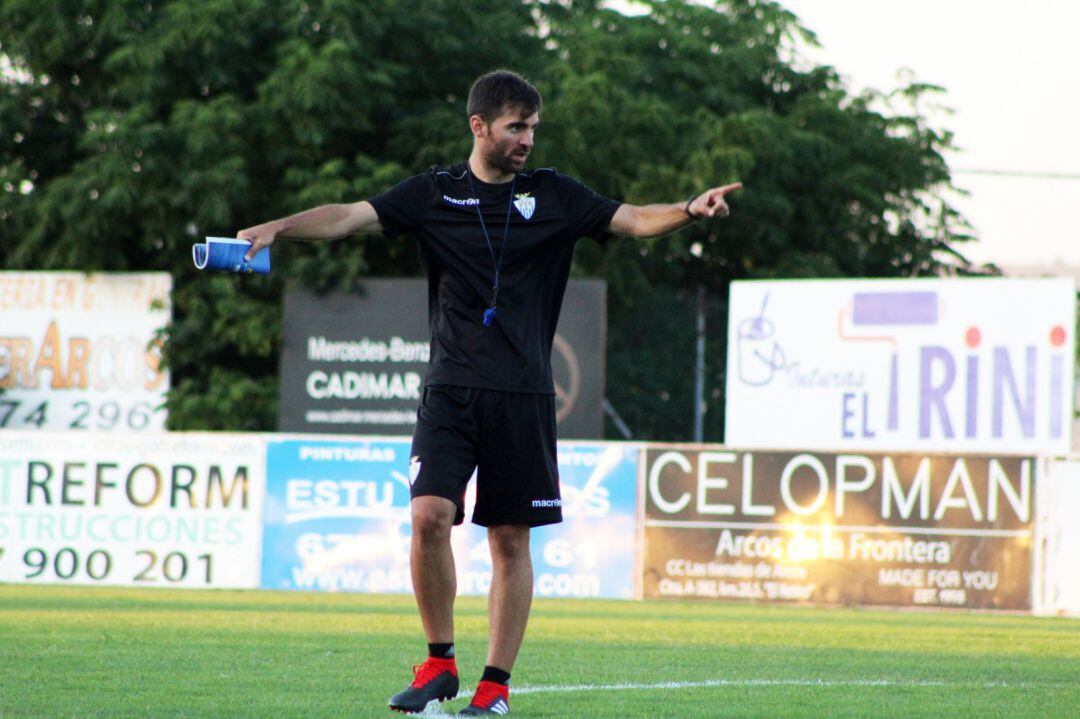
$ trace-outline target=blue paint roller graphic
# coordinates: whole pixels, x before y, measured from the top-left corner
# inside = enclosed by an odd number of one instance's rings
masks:
[[[741,321],[738,326],[738,375],[741,382],[751,386],[764,386],[770,384],[777,372],[785,368],[786,360],[782,347],[775,341],[775,326],[765,316],[770,294],[766,292],[759,313],[755,316]]]
[[[852,321],[854,327],[886,326],[903,327],[937,325],[939,318],[939,298],[936,292],[903,291],[899,292],[861,292],[854,295]],[[891,357],[889,398],[887,426],[889,430],[897,430],[899,426],[898,409],[898,355],[895,349]],[[888,339],[893,341],[895,347],[895,337],[862,338],[850,336],[846,339]]]

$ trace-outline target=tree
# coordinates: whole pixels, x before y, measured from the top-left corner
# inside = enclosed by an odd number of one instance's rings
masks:
[[[9,0],[0,7],[0,51],[12,67],[0,90],[0,213],[0,247],[5,267],[99,271],[166,270],[174,275],[174,316],[167,353],[174,380],[168,406],[173,429],[271,429],[275,426],[281,295],[288,280],[319,288],[346,287],[363,275],[411,275],[420,272],[414,246],[373,237],[315,246],[286,243],[275,247],[275,273],[267,278],[201,275],[191,268],[189,244],[205,234],[220,234],[313,205],[364,198],[431,164],[452,162],[468,154],[463,98],[472,78],[494,67],[514,67],[536,81],[545,97],[544,124],[535,159],[579,176],[604,194],[630,202],[666,201],[720,181],[744,180],[733,219],[647,242],[581,243],[574,272],[607,278],[610,298],[609,396],[639,436],[658,439],[686,438],[690,413],[692,321],[688,291],[704,285],[710,298],[709,380],[715,408],[722,407],[724,298],[729,281],[743,277],[920,275],[967,268],[954,249],[963,223],[941,198],[951,179],[942,155],[951,137],[928,126],[916,103],[934,88],[906,87],[911,109],[886,115],[875,109],[880,98],[849,96],[831,67],[797,68],[788,56],[792,36],[810,37],[777,2],[731,0],[712,8],[677,0],[649,3],[650,15],[629,18],[590,2],[404,0],[191,0],[54,3]],[[707,436],[721,438],[722,415],[710,412]],[[662,343],[640,333],[645,321]]]
[[[832,67],[797,68],[785,58],[795,36],[815,41],[780,4],[768,2],[722,2],[722,11],[683,2],[648,2],[650,14],[631,18],[576,3],[553,23],[552,43],[561,60],[549,73],[553,99],[544,121],[559,135],[544,141],[572,163],[568,168],[618,198],[641,203],[685,196],[712,183],[742,179],[746,188],[731,199],[736,211],[728,222],[706,224],[647,243],[611,243],[602,248],[584,247],[578,262],[582,273],[605,275],[611,284],[608,397],[639,436],[682,440],[690,435],[692,372],[692,310],[695,287],[705,286],[709,299],[707,437],[722,438],[727,286],[733,279],[793,277],[878,277],[926,275],[971,269],[954,245],[968,238],[962,219],[941,198],[951,179],[942,155],[952,136],[929,127],[919,108],[938,89],[913,83],[888,99],[875,94],[850,97]],[[874,109],[888,100],[899,110],[888,116]],[[614,116],[616,131],[606,130]]]

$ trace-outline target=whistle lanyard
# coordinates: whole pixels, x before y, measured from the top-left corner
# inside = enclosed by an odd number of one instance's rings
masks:
[[[476,206],[479,220],[483,235],[490,252],[494,268],[494,279],[492,299],[489,308],[484,311],[483,318],[483,326],[490,326],[496,317],[496,310],[497,300],[500,284],[500,271],[508,240],[509,224],[514,198],[514,190],[516,186],[516,173],[512,180],[506,214],[502,246],[497,261],[493,244],[491,240],[481,211],[479,198],[475,190],[472,173],[470,167],[468,174],[471,194],[476,201]]]

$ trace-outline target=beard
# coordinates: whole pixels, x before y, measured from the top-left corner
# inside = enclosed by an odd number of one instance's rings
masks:
[[[527,159],[527,154],[523,157],[516,157],[512,154],[505,154],[497,151],[488,154],[484,157],[487,163],[501,172],[513,175],[521,171],[525,166]]]

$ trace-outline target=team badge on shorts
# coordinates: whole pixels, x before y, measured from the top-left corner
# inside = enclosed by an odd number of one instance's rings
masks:
[[[413,456],[410,461],[409,472],[409,480],[410,486],[414,484],[419,474],[421,467],[421,461],[419,456]]]
[[[526,220],[530,219],[534,213],[536,205],[536,198],[530,196],[530,193],[515,194],[516,199],[513,204],[517,208],[519,212]]]

